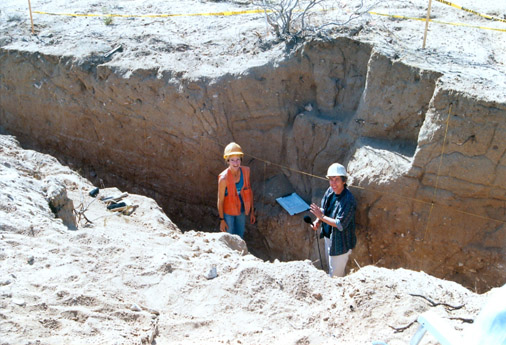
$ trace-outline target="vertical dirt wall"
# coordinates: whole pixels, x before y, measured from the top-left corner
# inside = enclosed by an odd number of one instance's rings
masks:
[[[318,202],[328,183],[321,179],[330,163],[337,161],[347,164],[351,177],[352,191],[359,201],[358,228],[359,243],[353,258],[359,263],[418,269],[480,289],[505,282],[504,230],[505,176],[505,106],[473,98],[438,85],[439,74],[396,62],[365,44],[344,39],[331,42],[314,42],[268,65],[214,79],[187,80],[170,71],[150,70],[124,71],[95,57],[79,61],[71,58],[8,50],[0,50],[0,124],[24,143],[51,152],[76,164],[98,184],[100,179],[154,197],[181,228],[216,229],[216,177],[225,167],[221,157],[224,145],[233,140],[239,142],[247,154],[244,164],[251,166],[259,220],[256,226],[250,227],[246,238],[253,252],[270,259],[318,259],[315,236],[300,217],[289,217],[274,200],[295,191],[307,201]],[[451,127],[445,128],[449,112]],[[446,133],[445,151],[441,151]]]

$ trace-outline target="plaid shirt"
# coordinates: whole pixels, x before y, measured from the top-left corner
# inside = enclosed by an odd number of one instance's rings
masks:
[[[355,223],[356,202],[351,192],[346,187],[340,195],[336,195],[330,186],[325,193],[321,203],[321,207],[325,216],[330,217],[336,220],[336,226],[334,227],[322,222],[322,230],[320,235],[320,239],[324,236],[331,238],[330,256],[334,256],[344,254],[349,250],[354,248],[356,244]]]

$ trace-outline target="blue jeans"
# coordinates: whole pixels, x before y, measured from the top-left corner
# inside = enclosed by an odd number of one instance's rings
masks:
[[[245,228],[246,216],[244,212],[243,211],[240,215],[236,216],[229,215],[225,213],[224,216],[225,221],[228,227],[227,232],[231,234],[235,234],[240,236],[243,240],[244,236]]]

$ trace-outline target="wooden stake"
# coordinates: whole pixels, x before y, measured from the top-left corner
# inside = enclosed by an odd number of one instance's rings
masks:
[[[31,24],[32,35],[36,34],[34,32],[33,16],[32,15],[31,3],[30,0],[28,0],[29,9]]]
[[[426,40],[428,28],[429,21],[430,17],[431,7],[432,0],[429,0],[428,9],[426,19],[425,29],[424,33],[423,44],[422,48],[425,49],[426,44]]]

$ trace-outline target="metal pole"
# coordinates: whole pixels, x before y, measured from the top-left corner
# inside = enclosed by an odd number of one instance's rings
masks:
[[[318,250],[320,263],[321,265],[321,269],[324,270],[323,265],[322,258],[320,252],[319,240],[318,235],[316,230],[315,232],[316,242]]]
[[[34,29],[33,18],[32,13],[31,4],[30,0],[28,0],[29,9],[31,24],[32,36],[34,33]]]
[[[428,9],[426,19],[425,29],[424,33],[423,44],[422,48],[425,49],[426,44],[426,40],[428,28],[430,18],[431,6],[432,0],[429,0]]]

